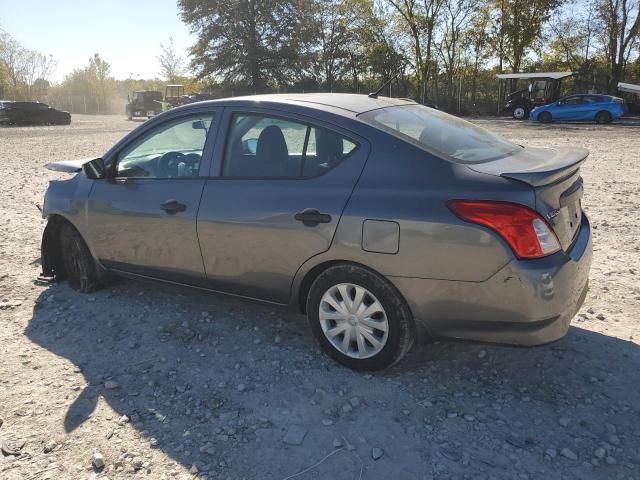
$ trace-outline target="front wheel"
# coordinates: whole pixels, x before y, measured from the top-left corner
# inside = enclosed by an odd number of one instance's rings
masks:
[[[61,225],[59,236],[59,244],[60,248],[58,254],[62,257],[61,261],[64,272],[64,277],[73,289],[86,293],[99,289],[100,283],[100,279],[97,265],[83,239],[76,229],[69,224]]]
[[[402,359],[412,346],[414,338],[413,322],[411,312],[400,294],[387,280],[365,268],[354,265],[337,265],[328,269],[319,275],[311,287],[307,302],[307,312],[312,331],[325,352],[335,360],[344,365],[355,370],[378,370],[392,365]]]
[[[551,123],[552,121],[552,117],[551,113],[547,112],[541,112],[538,116],[538,118],[539,122],[544,123]]]
[[[608,123],[612,121],[612,117],[610,113],[607,111],[602,111],[597,113],[596,118],[595,116],[596,123],[600,124],[604,124]]]

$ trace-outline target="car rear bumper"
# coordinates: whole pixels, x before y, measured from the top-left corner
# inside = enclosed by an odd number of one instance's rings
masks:
[[[584,214],[580,231],[570,250],[536,260],[513,260],[485,282],[467,282],[395,277],[390,278],[407,300],[415,317],[434,335],[520,345],[539,345],[556,340],[565,335],[573,318],[583,303],[587,292],[589,272],[592,259],[591,231],[588,219]]]

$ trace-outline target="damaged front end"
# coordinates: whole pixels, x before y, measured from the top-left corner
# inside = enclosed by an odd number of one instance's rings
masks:
[[[61,279],[63,269],[59,267],[61,264],[59,244],[59,229],[63,222],[62,218],[54,215],[48,221],[42,236],[41,247],[41,265],[42,271],[36,281],[41,284],[50,284]]]

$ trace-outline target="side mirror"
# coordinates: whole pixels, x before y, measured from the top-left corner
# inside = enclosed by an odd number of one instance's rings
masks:
[[[252,138],[248,139],[243,141],[243,151],[246,153],[250,154],[255,155],[257,150],[258,139]]]
[[[206,126],[204,122],[202,120],[199,120],[192,122],[192,128],[195,129],[206,130]]]
[[[82,165],[82,169],[87,177],[93,180],[97,180],[102,179],[106,177],[106,167],[102,158],[96,158]]]

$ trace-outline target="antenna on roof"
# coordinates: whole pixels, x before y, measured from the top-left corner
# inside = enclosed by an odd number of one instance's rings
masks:
[[[368,94],[368,97],[371,98],[376,99],[382,90],[384,89],[400,76],[401,73],[404,69],[404,65],[394,76],[390,78],[379,88],[375,91]]]

